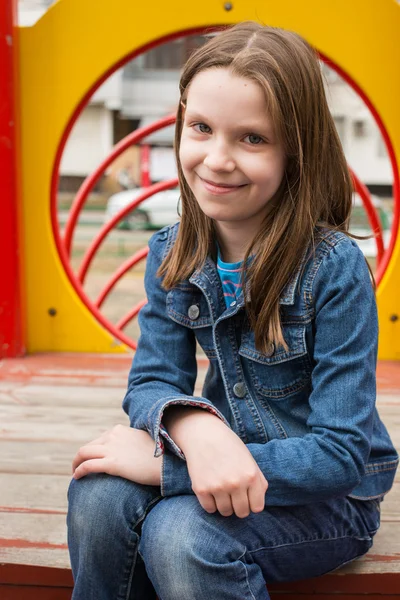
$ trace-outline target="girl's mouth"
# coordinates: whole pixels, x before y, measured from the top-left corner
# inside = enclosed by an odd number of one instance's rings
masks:
[[[206,190],[213,194],[226,194],[234,192],[242,188],[248,184],[234,185],[217,182],[213,182],[202,178],[202,177],[198,176]]]

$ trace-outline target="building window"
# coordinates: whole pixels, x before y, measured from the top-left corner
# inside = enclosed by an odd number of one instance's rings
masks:
[[[149,72],[158,71],[167,74],[169,70],[175,72],[180,70],[194,50],[200,47],[206,40],[208,36],[193,35],[172,41],[158,46],[140,55],[125,65],[123,69],[123,79],[132,79],[136,76],[142,76]]]
[[[342,144],[343,147],[345,143],[345,117],[343,116],[335,116],[334,119],[335,126],[340,139]]]
[[[355,138],[359,138],[367,136],[366,135],[366,123],[364,120],[358,119],[353,121],[353,134]]]
[[[177,70],[181,69],[193,51],[202,45],[205,40],[205,36],[187,36],[187,37],[170,42],[170,43],[155,47],[149,51],[144,55],[144,61],[143,68],[151,70]]]

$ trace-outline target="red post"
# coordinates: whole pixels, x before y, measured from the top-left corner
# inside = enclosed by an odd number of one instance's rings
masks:
[[[140,152],[141,182],[141,187],[147,187],[151,185],[150,162],[150,146],[146,144],[140,146],[141,154]]]
[[[17,145],[18,135],[16,131],[16,75],[17,47],[16,25],[17,21],[17,0],[0,0],[0,166],[0,358],[20,356],[24,353],[23,320],[21,298],[21,284],[20,253],[18,196],[17,191]]]

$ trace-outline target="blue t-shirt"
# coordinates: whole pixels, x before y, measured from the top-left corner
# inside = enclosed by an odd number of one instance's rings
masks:
[[[235,263],[226,263],[222,261],[219,250],[218,252],[217,263],[217,268],[222,284],[226,305],[228,308],[232,302],[238,298],[242,289],[242,284],[241,282],[243,261]]]

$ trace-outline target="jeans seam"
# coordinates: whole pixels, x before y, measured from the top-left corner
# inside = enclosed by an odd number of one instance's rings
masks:
[[[140,537],[135,531],[136,527],[144,520],[153,504],[160,500],[162,496],[156,496],[147,506],[142,516],[138,518],[135,522],[131,524],[130,528],[132,533],[138,538],[133,546],[134,552],[132,559],[132,561],[129,557],[129,553],[128,556],[129,560],[131,560],[131,566],[127,581],[127,591],[126,595],[122,596],[119,595],[117,599],[120,598],[120,600],[129,600],[135,567],[136,566],[137,556],[139,554],[139,549]]]
[[[367,537],[361,537],[354,535],[348,535],[336,537],[322,538],[315,539],[303,540],[299,542],[294,542],[272,546],[266,546],[259,548],[255,550],[248,550],[248,553],[251,554],[258,552],[262,550],[273,550],[278,548],[282,548],[288,546],[295,546],[303,544],[318,542],[324,542],[348,539],[348,538],[353,539],[360,541],[371,539],[371,535],[370,537],[369,533]]]
[[[137,558],[138,550],[137,552],[138,544],[138,539],[137,539],[135,544],[132,546],[131,550],[133,550],[132,559],[129,551],[127,557],[127,562],[130,562],[130,566],[126,582],[126,592],[118,593],[117,600],[129,600],[133,578]],[[132,532],[139,539],[139,536],[133,531]]]
[[[247,587],[249,592],[250,592],[252,600],[256,600],[256,599],[250,587],[250,585],[248,577],[248,572],[247,567],[245,563],[242,559],[247,552],[247,548],[237,559],[238,562],[240,562],[245,570],[246,580]]]

